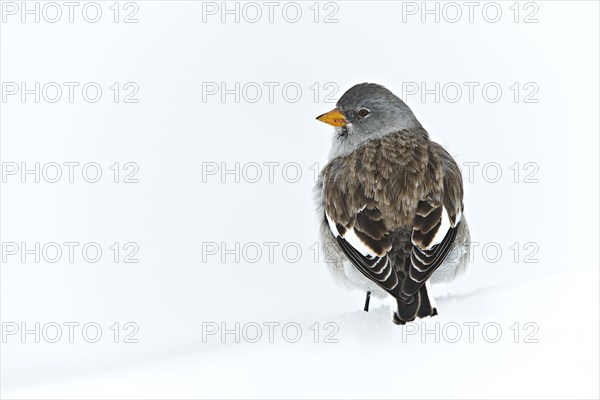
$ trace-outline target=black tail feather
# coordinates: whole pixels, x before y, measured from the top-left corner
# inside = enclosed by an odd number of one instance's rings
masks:
[[[410,298],[405,300],[401,299],[397,299],[398,308],[394,315],[393,322],[397,324],[402,325],[406,323],[412,321],[416,318],[420,318],[437,315],[437,311],[435,307],[432,306],[427,289],[426,285],[423,285],[415,295]]]

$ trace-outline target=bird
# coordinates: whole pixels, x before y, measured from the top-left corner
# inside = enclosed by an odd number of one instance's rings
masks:
[[[430,292],[430,283],[450,282],[465,272],[468,262],[470,235],[464,212],[462,174],[457,162],[441,145],[430,139],[429,135],[404,101],[383,86],[375,83],[360,83],[347,90],[338,100],[334,109],[318,116],[317,120],[333,126],[334,133],[328,161],[320,172],[315,188],[315,195],[320,223],[320,239],[333,275],[347,287],[365,290],[367,294],[364,310],[368,312],[370,295],[391,301],[392,321],[398,325],[439,314]]]

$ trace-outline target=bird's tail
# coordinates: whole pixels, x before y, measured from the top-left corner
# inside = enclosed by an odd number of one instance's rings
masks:
[[[424,284],[415,295],[408,299],[397,299],[398,310],[394,314],[394,323],[403,325],[407,322],[413,321],[416,317],[420,318],[437,315],[437,310],[433,305],[428,293],[427,286],[429,286]]]

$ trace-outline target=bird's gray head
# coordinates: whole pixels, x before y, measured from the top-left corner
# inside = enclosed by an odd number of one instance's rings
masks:
[[[411,110],[403,101],[383,86],[372,83],[362,83],[354,86],[344,93],[337,103],[335,109],[316,118],[337,128],[331,152],[332,157],[348,154],[367,141],[404,129],[422,127]]]

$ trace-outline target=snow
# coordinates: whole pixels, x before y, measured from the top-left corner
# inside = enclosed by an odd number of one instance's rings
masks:
[[[450,291],[437,298],[440,315],[401,328],[391,324],[388,311],[383,307],[375,307],[369,312],[358,311],[330,316],[340,329],[333,337],[338,343],[325,343],[321,336],[316,344],[312,332],[305,329],[303,339],[291,344],[275,334],[273,344],[264,339],[256,343],[218,343],[196,352],[96,374],[78,376],[34,387],[6,392],[6,398],[53,398],[60,399],[101,398],[287,398],[291,397],[314,398],[332,397],[355,398],[483,398],[491,393],[500,398],[534,397],[539,398],[589,398],[597,391],[598,323],[590,318],[599,315],[597,296],[598,271],[584,270],[570,275],[555,275],[511,285],[499,285],[461,293]],[[559,289],[566,286],[578,286],[566,302]],[[481,329],[486,324],[497,324],[503,331],[498,339],[495,328]],[[522,328],[528,322],[540,328],[536,331]],[[572,304],[579,304],[582,310],[573,315]],[[515,337],[514,322],[520,323],[519,337]],[[299,321],[302,327],[309,327],[309,321]],[[469,323],[474,333],[469,337]]]

